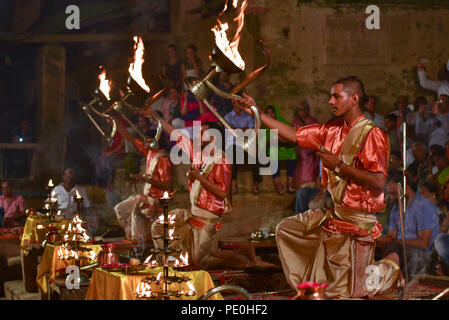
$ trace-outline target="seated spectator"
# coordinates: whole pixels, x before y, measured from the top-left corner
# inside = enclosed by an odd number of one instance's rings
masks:
[[[377,126],[383,129],[385,129],[385,124],[384,117],[376,112],[377,102],[377,98],[374,96],[368,96],[364,105],[365,117],[370,120]]]
[[[440,275],[444,275],[449,276],[449,234],[446,230],[446,233],[442,233],[437,236],[434,242],[435,249],[437,254],[441,260],[442,264],[440,266]],[[449,220],[448,218],[447,224],[449,224]],[[438,265],[437,267],[437,273],[438,271]]]
[[[396,151],[391,151],[390,155],[390,159],[388,169],[391,170],[395,170],[402,171],[403,169],[402,156],[400,152]]]
[[[123,161],[125,157],[124,139],[117,130],[113,138],[111,146],[98,157],[95,170],[96,170],[96,184],[101,187],[111,190],[114,188],[114,183],[115,169],[123,164]],[[124,123],[125,127],[127,125]]]
[[[319,174],[319,157],[316,155],[314,150],[300,147],[296,143],[295,147],[297,152],[297,161],[295,174],[296,188],[307,187],[316,187],[316,179]],[[292,127],[298,128],[307,125],[319,123],[318,120],[310,115],[310,107],[307,101],[302,101],[295,110],[295,119],[292,123]]]
[[[449,217],[449,180],[441,190],[441,192],[436,194],[439,199],[438,205],[439,211],[439,219],[440,225],[445,226],[447,224],[443,221],[446,221],[447,217],[448,215]],[[441,232],[445,232],[448,230],[442,229]],[[438,194],[440,194],[440,196],[438,197]]]
[[[279,136],[277,142],[278,146],[278,160],[278,168],[276,172],[273,176],[273,184],[278,194],[282,194],[286,191],[284,186],[280,180],[280,171],[281,161],[285,161],[287,169],[287,192],[291,193],[295,193],[296,191],[295,175],[297,152],[296,154],[295,146],[285,139]],[[282,122],[286,124],[290,123],[282,116],[278,107],[274,105],[270,105],[265,109],[265,113],[272,118]],[[271,139],[269,130],[267,129],[266,137],[267,139],[267,145],[269,141],[269,151],[271,148]]]
[[[62,182],[58,185],[52,190],[52,197],[56,197],[58,202],[58,206],[61,211],[62,215],[67,219],[72,219],[77,208],[74,198],[77,190],[83,199],[83,208],[90,208],[90,202],[87,196],[85,189],[75,184],[75,171],[71,168],[66,168],[62,176]]]
[[[201,59],[197,56],[197,50],[196,46],[192,44],[187,47],[186,52],[186,58],[185,69],[186,77],[189,77],[200,78],[204,75],[204,71]],[[185,87],[185,91],[189,88]]]
[[[425,89],[437,92],[437,95],[440,96],[444,92],[449,92],[449,81],[448,64],[444,65],[440,70],[439,75],[439,81],[431,80],[427,79],[425,70],[421,62],[419,60],[417,71],[420,84]]]
[[[419,186],[426,182],[429,175],[429,168],[428,153],[426,144],[422,142],[416,142],[412,145],[413,155],[415,159],[411,165],[406,169],[407,178],[412,180],[416,184]]]
[[[25,222],[26,218],[25,212],[26,208],[25,202],[23,197],[19,195],[14,194],[13,189],[13,183],[10,181],[3,181],[1,184],[0,207],[0,215],[4,215],[0,219],[1,220],[0,225],[2,227],[14,227],[23,226]]]
[[[441,186],[445,185],[448,180],[449,176],[449,161],[445,154],[445,152],[443,148],[438,148],[435,152],[431,153],[430,158],[432,165],[436,166],[438,170],[433,176],[432,179],[435,183],[438,182]]]
[[[161,110],[163,117],[164,120],[170,123],[175,119],[180,117],[180,94],[177,88],[175,87],[171,87],[168,92],[168,94],[163,100]]]
[[[430,145],[438,144],[444,148],[449,140],[449,91],[440,95],[438,100],[433,105],[432,111],[428,111],[425,106],[421,106],[417,113],[416,126],[415,128],[416,136],[421,138]]]
[[[239,107],[235,105],[230,113],[226,114],[224,118],[232,127],[236,129],[240,129],[244,132],[247,128],[254,128],[255,124],[253,117],[247,113],[242,111]],[[225,135],[227,139],[225,148],[227,155],[231,147],[233,153],[231,191],[233,195],[239,192],[237,181],[237,175],[239,166],[244,163],[237,163],[237,154],[238,148],[243,148],[238,145],[235,138],[229,135]],[[262,178],[259,171],[260,166],[257,159],[249,159],[248,163],[255,162],[249,166],[251,166],[253,174],[253,186],[252,190],[254,194],[260,194],[259,183],[261,182]],[[245,159],[247,153],[243,153]],[[238,152],[241,153],[242,149]]]
[[[407,198],[406,218],[404,222],[405,241],[408,271],[410,275],[417,274],[423,272],[430,262],[432,245],[436,237],[439,233],[440,226],[438,221],[437,210],[434,204],[416,192],[418,187],[411,180],[407,180],[406,190]],[[380,245],[384,244],[388,246],[386,250],[386,255],[392,252],[396,252],[400,256],[401,270],[404,271],[402,251],[402,236],[399,215],[399,209],[397,204],[391,209],[389,230],[387,234],[380,237],[377,241]],[[397,199],[398,196],[397,185],[400,181],[397,177],[393,177],[388,180],[388,195]]]

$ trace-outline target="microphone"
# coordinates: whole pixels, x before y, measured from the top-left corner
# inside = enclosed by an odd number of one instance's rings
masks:
[[[415,108],[415,106],[411,104],[409,104],[403,111],[403,113],[404,119],[405,117],[409,112],[413,112]]]

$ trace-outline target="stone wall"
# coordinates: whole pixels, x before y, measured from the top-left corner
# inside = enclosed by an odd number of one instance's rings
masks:
[[[250,71],[263,64],[263,58],[254,45],[254,40],[260,37],[271,50],[272,63],[264,76],[248,88],[249,93],[253,95],[258,103],[263,106],[272,103],[278,104],[283,110],[287,119],[292,119],[295,106],[303,99],[307,99],[311,105],[313,114],[321,121],[328,120],[331,114],[327,103],[331,84],[341,76],[356,75],[364,82],[367,93],[379,96],[379,111],[384,112],[392,111],[396,97],[403,94],[410,96],[411,102],[418,95],[424,95],[431,99],[432,93],[419,87],[416,74],[416,65],[419,58],[426,58],[430,60],[426,67],[429,79],[436,79],[436,74],[441,65],[447,62],[449,50],[449,8],[445,1],[377,1],[380,11],[380,30],[366,30],[365,25],[365,8],[369,3],[352,3],[355,1],[249,0],[245,24],[239,49]],[[205,64],[213,43],[213,35],[210,29],[216,22],[216,17],[204,19],[190,20],[175,30],[181,30],[172,36],[182,49],[192,42],[198,46],[199,54]]]

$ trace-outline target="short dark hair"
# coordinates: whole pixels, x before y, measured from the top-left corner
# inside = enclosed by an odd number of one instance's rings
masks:
[[[397,151],[398,150],[394,150],[390,152],[390,156],[393,155],[394,155],[401,160],[402,160],[402,156],[401,152]]]
[[[395,122],[397,122],[398,117],[397,115],[393,113],[390,113],[386,115],[385,118],[385,119]]]
[[[431,193],[435,193],[438,197],[439,189],[439,187],[433,183],[431,182],[427,182],[423,183],[420,187],[424,187],[428,189]]]
[[[343,90],[351,95],[356,94],[359,96],[359,106],[362,107],[362,105],[361,105],[365,100],[365,96],[366,96],[364,88],[362,81],[355,76],[347,76],[349,77],[344,77],[339,79],[333,83],[333,85],[340,84],[344,85],[343,86]]]
[[[397,183],[401,183],[401,186],[403,186],[403,175],[401,171],[397,170],[390,170],[389,169],[388,174],[387,184],[392,182]],[[410,179],[408,179],[407,178],[406,183],[415,193],[417,190],[417,184]]]
[[[196,54],[197,50],[197,47],[193,44],[192,44],[188,46],[187,49],[192,49]]]
[[[206,121],[201,123],[202,126],[206,126],[210,129],[215,129],[219,131],[221,135],[222,139],[222,143],[221,147],[223,151],[225,147],[225,132],[224,128],[221,124],[221,123],[214,121]]]
[[[174,44],[170,44],[169,43],[168,48],[171,48],[175,50],[176,52],[178,50],[176,45]]]
[[[5,180],[1,182],[3,183],[2,184],[4,183],[9,184],[7,185],[11,188],[13,188],[14,185],[12,181],[10,180]]]

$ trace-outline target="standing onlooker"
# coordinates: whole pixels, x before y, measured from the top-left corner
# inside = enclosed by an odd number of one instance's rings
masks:
[[[449,92],[440,95],[438,100],[434,103],[431,113],[433,116],[426,120],[425,116],[429,114],[428,110],[423,106],[418,110],[415,131],[417,136],[425,140],[429,146],[436,144],[445,147],[447,142],[449,141]]]
[[[0,216],[0,227],[12,227],[23,226],[26,218],[25,213],[26,207],[24,199],[22,196],[14,194],[13,189],[13,183],[10,181],[3,181],[1,184],[0,207],[0,213],[3,217]]]
[[[406,169],[407,178],[411,179],[415,183],[419,186],[425,183],[427,180],[429,173],[428,156],[428,152],[426,144],[422,142],[415,142],[412,146],[412,150],[415,161]]]
[[[297,154],[297,161],[295,177],[296,185],[297,188],[306,187],[317,187],[316,183],[317,177],[319,174],[319,159],[314,150],[296,146]],[[291,125],[297,129],[302,126],[319,123],[318,120],[310,115],[310,107],[306,100],[299,104],[295,110],[295,119]]]
[[[295,178],[295,174],[297,154],[294,146],[287,140],[279,136],[278,139],[278,160],[277,172],[273,176],[273,184],[279,195],[285,193],[285,188],[280,179],[280,169],[281,161],[285,161],[287,169],[287,192],[292,193],[296,192]],[[279,108],[275,105],[270,105],[265,109],[265,113],[272,118],[284,123],[289,125],[289,123],[281,114]],[[267,130],[266,138],[270,137],[267,141],[272,141],[268,129]],[[270,151],[272,147],[270,142]],[[271,150],[270,155],[272,154]]]
[[[365,113],[365,117],[370,120],[377,126],[383,129],[385,129],[385,124],[384,117],[376,112],[377,104],[377,97],[373,96],[368,96],[364,105]]]
[[[230,113],[226,114],[224,118],[230,125],[236,129],[241,129],[244,131],[250,128],[254,128],[255,123],[253,117],[245,112],[243,112],[237,105],[236,107],[233,102],[234,107]],[[232,177],[231,190],[232,194],[235,194],[239,192],[237,181],[237,175],[239,166],[244,163],[236,163],[237,157],[237,150],[243,148],[238,145],[235,138],[230,135],[226,135],[226,138],[232,138],[232,146],[230,147],[231,141],[226,141],[226,151],[231,147],[233,148]],[[259,168],[260,166],[257,160],[257,155],[254,160],[255,164],[251,164],[253,175],[253,186],[252,190],[254,194],[260,194],[259,183],[261,182],[262,178],[259,172]],[[239,152],[243,152],[243,150],[239,150]],[[246,158],[245,153],[243,153],[245,158]],[[250,157],[249,153],[247,157]]]
[[[449,72],[448,74],[449,62],[442,69],[443,72],[440,72],[439,76],[439,81],[429,80],[427,79],[425,70],[420,60],[417,69],[420,85],[424,88],[433,91],[437,92],[437,96],[439,96],[445,92],[449,92]]]
[[[177,46],[171,43],[168,47],[168,59],[162,68],[162,73],[166,82],[166,88],[175,87],[182,93],[183,91],[183,84],[186,73],[184,64],[179,58],[177,52]]]

